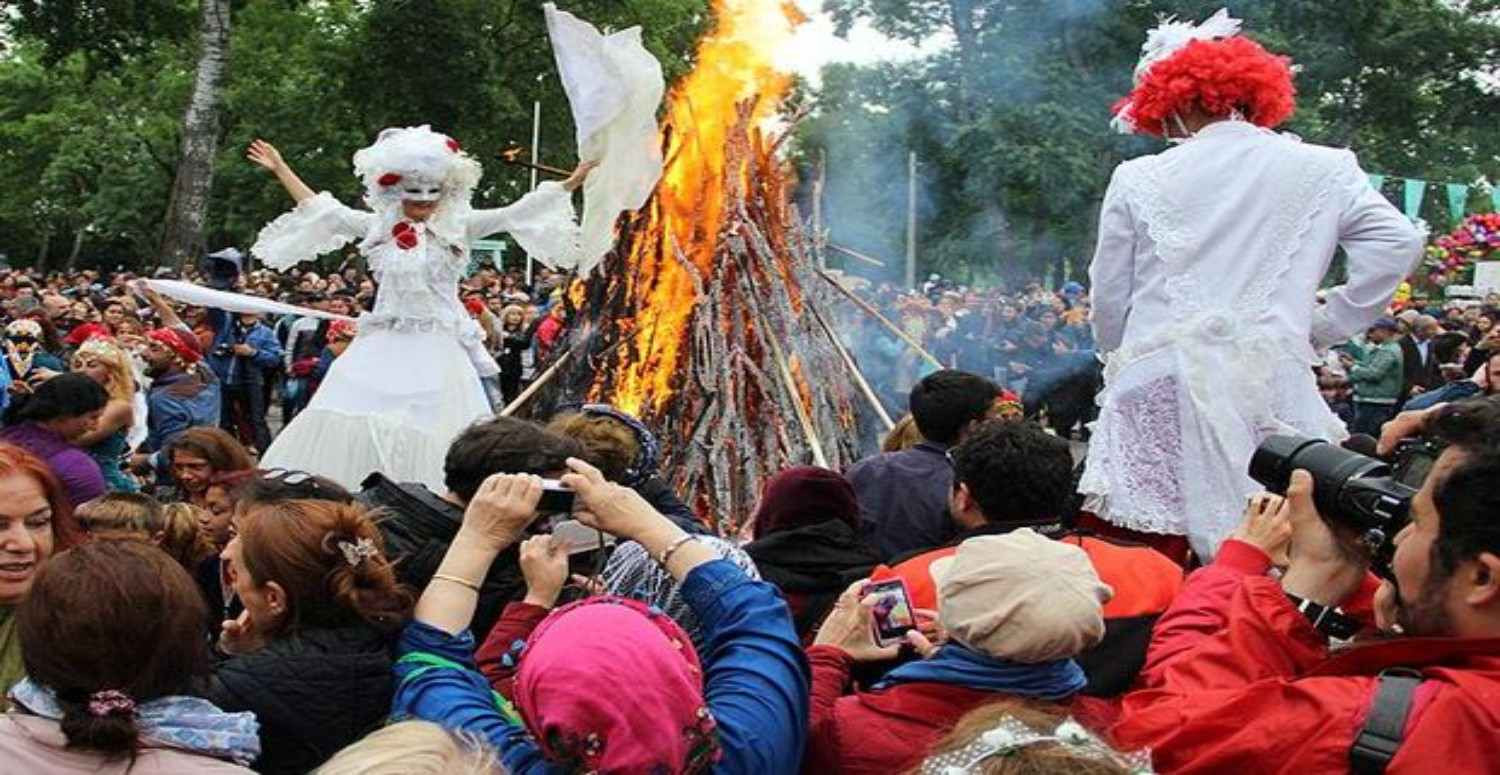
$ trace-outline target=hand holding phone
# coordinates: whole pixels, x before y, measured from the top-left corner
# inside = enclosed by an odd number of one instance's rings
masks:
[[[876,645],[882,647],[900,644],[906,638],[906,633],[916,628],[916,619],[904,581],[898,578],[868,583],[861,591],[861,599],[871,602],[873,632]]]

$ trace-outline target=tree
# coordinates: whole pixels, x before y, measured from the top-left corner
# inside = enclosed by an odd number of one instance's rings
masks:
[[[161,260],[180,271],[188,261],[202,254],[214,169],[214,161],[218,145],[222,94],[229,60],[231,17],[229,0],[200,0],[199,48],[193,89],[183,116],[180,149],[175,177],[165,216],[160,251]]]

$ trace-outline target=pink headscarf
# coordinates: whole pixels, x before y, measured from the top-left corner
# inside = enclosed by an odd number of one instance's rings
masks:
[[[704,702],[702,668],[689,636],[671,618],[638,602],[618,597],[597,597],[571,604],[552,613],[534,630],[520,658],[513,699],[529,731],[549,760],[603,773],[689,773],[706,771],[720,756],[714,721]]]

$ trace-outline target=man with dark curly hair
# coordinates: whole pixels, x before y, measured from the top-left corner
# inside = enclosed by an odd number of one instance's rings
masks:
[[[949,508],[960,534],[949,546],[920,554],[876,570],[871,579],[903,578],[916,608],[937,609],[939,597],[933,566],[948,562],[965,540],[1026,528],[1084,549],[1100,578],[1114,590],[1114,597],[1103,606],[1107,633],[1102,643],[1076,657],[1088,678],[1087,695],[1110,696],[1128,689],[1143,664],[1154,621],[1169,606],[1182,583],[1182,569],[1161,553],[1143,546],[1109,540],[1072,529],[1075,505],[1070,444],[1030,422],[991,420],[975,427],[950,453],[955,474]]]

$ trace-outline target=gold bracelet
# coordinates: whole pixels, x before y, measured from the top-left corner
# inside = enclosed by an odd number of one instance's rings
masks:
[[[695,536],[691,534],[687,534],[677,539],[664,551],[659,559],[659,564],[665,568],[673,554],[680,548],[687,543],[695,540]]]
[[[455,576],[437,573],[431,577],[433,581],[445,581],[466,587],[477,593],[481,590],[477,583]]]

